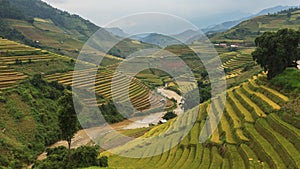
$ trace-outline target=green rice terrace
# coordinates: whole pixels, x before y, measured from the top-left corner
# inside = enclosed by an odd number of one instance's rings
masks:
[[[227,99],[224,113],[218,126],[208,142],[200,145],[198,139],[201,130],[205,122],[209,109],[218,109],[218,104],[219,100],[214,100],[215,106],[211,107],[209,101],[200,105],[200,111],[195,124],[186,138],[172,149],[160,155],[149,158],[139,159],[130,159],[108,154],[111,168],[208,168],[298,168],[300,164],[300,154],[299,149],[300,129],[296,126],[287,122],[276,112],[289,101],[289,98],[278,91],[264,85],[263,79],[266,78],[262,75],[257,76],[247,82],[242,83],[241,85],[228,90],[227,95]],[[156,127],[152,129],[142,137],[148,137],[152,135],[159,135],[160,131],[164,131],[172,125],[172,121],[167,124]],[[296,117],[296,121],[300,120]],[[166,148],[170,146],[166,144]],[[126,167],[122,165],[126,163]]]
[[[103,104],[104,99],[108,99],[108,100],[112,99],[111,91],[112,79],[114,72],[107,70],[102,70],[96,75],[96,81],[93,76],[89,75],[89,73],[96,70],[88,69],[89,70],[84,70],[76,72],[80,77],[80,81],[72,81],[73,72],[69,72],[64,74],[60,73],[44,76],[49,81],[57,81],[62,84],[80,88],[81,87],[89,88],[89,89],[93,88],[98,95],[102,96],[103,100],[99,100],[97,103],[89,102],[89,100],[85,100],[89,105],[94,106],[98,106]],[[149,107],[150,103],[155,104],[155,108],[163,106],[160,101],[160,98],[152,94],[148,88],[137,79],[133,77],[128,77],[122,74],[123,73],[119,73],[114,77],[115,89],[115,93],[116,91],[119,98],[125,101],[126,91],[122,87],[124,82],[127,78],[131,78],[131,83],[129,89],[129,96],[131,101],[135,107],[135,108],[139,110],[143,110]],[[95,82],[95,86],[93,86],[93,80]]]
[[[40,50],[42,49],[37,49],[24,45],[11,41],[4,39],[0,39],[0,56],[1,54],[0,61],[0,90],[16,87],[20,81],[28,77],[22,72],[18,72],[15,68],[14,70],[13,65],[17,64],[28,63],[44,62],[48,61],[53,60],[57,57],[54,56],[45,51]]]

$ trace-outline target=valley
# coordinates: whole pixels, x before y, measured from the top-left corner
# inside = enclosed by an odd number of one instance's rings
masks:
[[[140,40],[128,38],[121,40],[126,33],[120,29],[100,29],[102,42],[87,45],[84,49],[96,51],[87,53],[90,57],[77,60],[85,41],[100,28],[82,17],[58,10],[39,0],[33,0],[27,3],[16,0],[10,2],[3,0],[0,7],[5,12],[0,12],[0,53],[0,168],[82,168],[89,169],[112,168],[128,168],[217,169],[255,169],[259,168],[274,169],[297,169],[300,165],[300,114],[299,110],[300,96],[300,76],[299,65],[288,64],[281,72],[281,66],[289,62],[299,62],[300,12],[298,8],[285,9],[276,13],[252,17],[225,31],[210,33],[204,44],[201,40],[190,41],[187,46],[165,35],[152,33]],[[272,43],[259,43],[258,38],[279,31],[295,33],[297,37],[286,36],[291,39],[295,38],[296,46],[290,40],[282,41],[278,40],[277,45],[272,54],[278,73],[270,78],[270,65],[264,66],[268,59],[254,58],[267,50],[259,45]],[[213,67],[214,71],[224,73],[223,79],[226,83],[226,90],[219,95],[212,97],[214,81],[205,66],[215,63],[218,58],[222,64]],[[74,111],[77,118],[69,144],[65,136],[61,119],[66,108]],[[193,74],[192,78],[187,74],[175,74],[152,67],[159,62],[161,67],[172,67],[179,72],[185,69],[185,63]],[[139,50],[158,49],[166,52],[137,57],[132,61],[128,57]],[[63,107],[61,103],[67,92],[73,92],[72,104]],[[296,52],[292,53],[296,60],[283,59],[279,60],[274,56],[279,53],[284,59],[295,46]],[[102,49],[117,41],[121,41],[106,53]],[[97,57],[104,58],[100,65],[96,65]],[[20,11],[21,15],[4,13],[12,13],[7,10]],[[125,155],[133,153],[135,158]],[[80,64],[81,70],[75,69]],[[184,36],[184,32],[176,36]],[[199,98],[193,96],[199,93]],[[71,148],[68,155],[68,145]],[[120,135],[127,137],[124,140]],[[26,11],[31,4],[31,9]],[[116,31],[118,35],[112,34]]]

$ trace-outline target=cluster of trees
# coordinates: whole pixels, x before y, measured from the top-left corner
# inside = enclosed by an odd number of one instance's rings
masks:
[[[93,166],[106,167],[108,166],[108,158],[105,156],[98,158],[97,157],[99,153],[99,147],[97,146],[92,147],[90,146],[83,146],[76,149],[72,149],[71,154],[72,162],[70,163],[69,164],[68,149],[62,146],[56,148],[48,149],[46,150],[47,154],[47,158],[41,161],[36,162],[33,167],[33,168],[38,169],[64,169],[77,168],[81,168]]]
[[[173,112],[171,111],[169,112],[167,112],[163,117],[163,119],[168,120],[172,119],[178,116]]]
[[[14,7],[10,5],[10,1],[8,0],[0,0],[0,18],[4,18],[19,19],[25,19],[24,16],[25,15],[22,15],[21,11]]]
[[[200,103],[202,103],[210,99],[211,97],[211,83],[204,83],[204,82],[200,80],[200,81],[197,82],[199,91]]]
[[[300,60],[300,51],[298,47],[300,40],[300,32],[290,29],[283,29],[276,32],[266,32],[255,40],[255,43],[257,47],[255,51],[252,54],[253,58],[267,72],[268,79],[272,79],[277,75],[281,73],[288,67],[297,67],[297,61]]]
[[[100,106],[99,107],[100,110],[104,117],[106,121],[106,122],[111,123],[116,123],[124,120],[125,118],[120,114],[112,101],[107,100],[106,104],[104,104]]]
[[[211,90],[212,90],[210,81],[209,80],[208,72],[206,71],[204,71],[200,73],[201,77],[201,79],[197,81],[197,88],[187,93],[185,93],[183,97],[188,101],[184,104],[184,108],[187,110],[196,106],[200,104],[198,103],[202,103],[210,99],[211,99]],[[199,100],[196,100],[197,96],[199,93]]]
[[[283,10],[279,12],[276,13],[279,14],[287,13],[287,15],[290,15],[291,13],[300,9],[299,7],[295,7],[291,8],[288,9],[284,10]]]
[[[43,152],[44,148],[61,139],[61,131],[58,124],[58,118],[57,111],[58,107],[57,100],[63,95],[64,87],[56,82],[49,83],[43,80],[40,75],[36,75],[17,86],[19,87],[2,95],[1,100],[3,107],[1,107],[4,114],[6,112],[11,115],[17,123],[30,119],[34,119],[35,123],[31,131],[27,131],[31,134],[26,137],[20,137],[17,135],[10,135],[11,133],[16,134],[21,130],[18,127],[22,128],[22,125],[14,128],[8,128],[8,126],[2,123],[0,124],[1,128],[6,128],[10,133],[5,134],[5,135],[15,141],[12,142],[2,138],[0,138],[0,166],[4,166],[8,168],[21,168],[34,162],[37,155]],[[10,103],[12,98],[8,97],[12,94],[17,95],[23,100],[17,102],[18,104],[30,107],[29,113],[24,113],[23,111],[15,108],[19,106]],[[35,138],[31,140],[27,138]]]

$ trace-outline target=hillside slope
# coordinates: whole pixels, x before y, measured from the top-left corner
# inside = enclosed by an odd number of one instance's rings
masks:
[[[60,139],[60,130],[58,126],[58,115],[56,110],[58,109],[58,98],[63,95],[64,87],[55,82],[49,83],[42,79],[40,75],[44,74],[48,74],[52,72],[63,72],[71,70],[74,65],[71,61],[71,58],[60,56],[47,51],[31,47],[18,43],[4,39],[0,39],[0,109],[1,113],[0,122],[0,166],[11,168],[21,168],[30,164],[35,160],[37,155],[43,151],[45,147],[54,143]]]
[[[109,155],[110,165],[113,168],[198,168],[222,168],[226,169],[230,168],[234,169],[239,168],[256,168],[260,167],[267,168],[298,168],[300,164],[300,152],[297,147],[299,147],[300,129],[296,122],[299,121],[299,114],[288,118],[287,108],[295,106],[292,102],[295,96],[288,97],[280,92],[277,92],[280,88],[267,83],[264,75],[255,76],[241,85],[228,90],[227,99],[225,110],[218,127],[208,141],[201,144],[198,140],[200,132],[211,109],[219,110],[220,99],[215,99],[200,105],[200,110],[196,122],[190,132],[178,145],[162,154],[152,157],[147,157],[148,154],[160,150],[155,150],[151,145],[156,143],[149,142],[145,144],[133,141],[124,146],[131,147],[137,146],[133,149],[141,149],[141,153],[143,158],[137,159],[126,158],[108,153],[103,154]],[[174,134],[184,129],[185,122],[181,121],[178,126],[174,126],[174,122],[171,121],[166,124],[155,127],[142,137],[147,138],[154,136],[158,137],[163,135],[163,131],[173,130]],[[183,116],[190,120],[193,110],[188,110]],[[164,144],[164,148],[168,148],[171,146],[168,142],[160,144]],[[173,138],[169,136],[165,139],[169,140]],[[130,152],[130,149],[123,149]],[[287,72],[286,77],[290,73]]]
[[[46,50],[35,48],[9,40],[0,38],[0,109],[1,113],[0,122],[0,168],[4,167],[11,168],[23,168],[33,163],[39,154],[43,152],[46,147],[60,140],[61,132],[59,128],[57,111],[59,108],[58,101],[59,97],[63,95],[63,91],[70,88],[72,84],[72,78],[74,66],[74,60],[70,57],[55,54]],[[97,79],[96,91],[98,102],[93,102],[93,100],[83,100],[81,101],[91,107],[98,107],[104,112],[107,121],[112,123],[125,120],[117,111],[114,105],[110,103],[111,97],[110,89],[113,72],[101,66]],[[160,101],[159,97],[151,93],[150,90],[137,79],[129,77],[119,73],[117,77],[118,79],[118,92],[120,97],[124,98],[125,94],[122,87],[125,80],[131,80],[130,91],[130,98],[134,105],[139,110],[144,110],[149,109],[151,103],[153,109],[164,106]],[[74,87],[88,86],[89,89],[93,88],[93,77],[90,73],[97,70],[96,66],[92,64],[81,61],[86,69],[78,72],[83,77]],[[107,60],[106,62],[111,62],[116,63],[116,60]]]
[[[100,27],[84,19],[77,15],[67,13],[68,12],[57,9],[40,0],[31,0],[27,1],[19,0],[1,0],[0,3],[0,36],[9,39],[21,42],[31,46],[40,47],[49,50],[53,52],[70,56],[77,57],[79,52],[84,44],[94,33],[100,29]],[[111,50],[111,54],[123,57],[131,52],[136,50],[155,46],[151,45],[148,45],[144,43],[134,43],[129,39],[125,39]],[[114,43],[122,40],[122,39],[102,29],[100,34],[98,35],[101,40],[102,45],[113,46]],[[125,48],[123,46],[129,49],[124,52],[121,51]]]
[[[277,14],[268,15],[260,16],[254,18],[243,22],[229,30],[222,33],[219,33],[211,37],[211,41],[216,42],[220,42],[224,41],[231,42],[244,43],[252,45],[254,44],[254,39],[263,33],[269,31],[276,31],[282,28],[289,28],[297,30],[299,29],[300,21],[300,10],[298,9],[292,9],[290,10],[281,12]]]

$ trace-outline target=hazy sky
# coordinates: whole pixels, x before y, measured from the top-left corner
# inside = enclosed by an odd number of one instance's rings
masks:
[[[281,5],[291,5],[295,6],[300,4],[300,0],[42,0],[49,3],[55,7],[61,9],[68,11],[68,12],[77,14],[85,18],[90,20],[100,26],[101,26],[115,19],[136,13],[147,12],[163,12],[183,17],[199,27],[202,28],[215,24],[230,20],[238,19],[248,15],[251,13],[257,13],[263,9]]]

